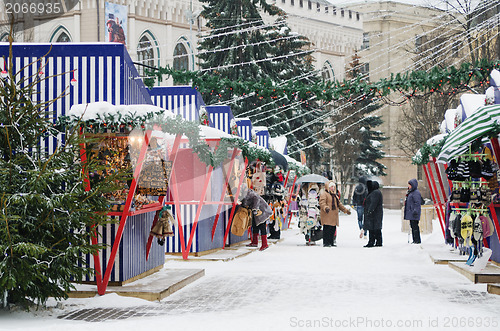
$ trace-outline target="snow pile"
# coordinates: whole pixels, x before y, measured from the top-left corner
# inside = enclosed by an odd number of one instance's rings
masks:
[[[122,116],[131,115],[141,117],[147,116],[150,114],[156,114],[163,113],[165,117],[176,117],[173,113],[158,106],[142,104],[138,105],[112,105],[110,102],[97,102],[85,104],[78,104],[72,106],[67,116],[79,118],[82,117],[82,120],[85,121],[93,119],[104,118],[108,116],[116,116],[120,113]]]
[[[284,155],[286,147],[287,147],[287,140],[286,136],[278,136],[280,137],[270,138],[269,142],[272,149],[273,149],[277,152]]]

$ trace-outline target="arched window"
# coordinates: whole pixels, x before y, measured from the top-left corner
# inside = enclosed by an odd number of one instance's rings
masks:
[[[333,70],[331,65],[327,60],[323,66],[321,74],[324,81],[334,81],[335,78]]]
[[[56,28],[52,34],[50,40],[50,42],[71,42],[72,40],[71,36],[69,32],[65,27],[61,25]]]
[[[178,43],[175,48],[174,51],[174,55],[173,66],[174,70],[189,70],[189,61],[188,52],[184,44],[182,43]]]
[[[66,32],[61,32],[63,33],[60,33],[56,40],[56,42],[71,42],[71,38],[69,36]]]
[[[147,35],[143,35],[140,39],[138,44],[137,51],[138,62],[147,66],[154,66],[154,52],[153,45],[151,41]],[[141,77],[145,76],[145,67],[140,65],[136,66]]]
[[[0,42],[7,42],[8,40],[8,33],[4,33],[0,35]]]

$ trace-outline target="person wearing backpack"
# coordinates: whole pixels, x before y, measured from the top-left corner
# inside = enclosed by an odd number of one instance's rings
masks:
[[[408,188],[404,205],[404,219],[409,220],[412,232],[413,244],[420,244],[421,242],[419,225],[419,221],[421,216],[421,209],[422,199],[420,191],[418,189],[418,183],[416,179],[412,179],[408,181]]]

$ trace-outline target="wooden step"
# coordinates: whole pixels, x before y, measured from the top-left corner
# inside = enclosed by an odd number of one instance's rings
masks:
[[[198,279],[204,276],[205,272],[204,269],[164,269],[151,275],[122,286],[108,286],[105,293],[115,293],[122,296],[134,297],[152,301],[159,301]],[[80,284],[76,284],[76,290],[68,293],[69,298],[84,298],[93,297],[98,294],[96,285]]]
[[[477,271],[472,267],[468,265],[464,262],[450,262],[448,265],[453,269],[457,271],[475,283],[500,283],[500,267],[497,266],[489,262],[484,269],[480,271]]]
[[[500,284],[496,283],[498,284],[488,284],[487,287],[487,292],[493,294],[500,295]]]

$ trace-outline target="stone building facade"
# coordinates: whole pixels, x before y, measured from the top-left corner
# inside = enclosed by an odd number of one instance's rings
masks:
[[[389,1],[380,1],[376,2],[364,2],[350,4],[348,8],[364,13],[364,39],[362,49],[359,53],[362,62],[366,63],[366,70],[371,81],[377,81],[382,78],[388,78],[393,73],[403,72],[416,69],[414,54],[419,53],[417,49],[430,31],[436,31],[441,34],[443,30],[435,30],[443,23],[446,18],[442,11],[428,8]],[[383,141],[385,156],[381,162],[387,167],[386,171],[387,175],[380,178],[386,208],[399,208],[407,189],[407,181],[412,178],[417,178],[424,197],[431,198],[422,169],[412,164],[410,158],[406,156],[398,146],[398,137],[396,133],[402,114],[402,109],[405,105],[400,106],[388,104],[382,107],[378,115],[382,116],[384,122],[379,129],[390,139]],[[400,97],[392,95],[391,100],[401,101]]]
[[[202,9],[202,4],[196,0],[81,0],[74,9],[58,18],[39,24],[28,30],[19,32],[16,41],[46,43],[67,41],[72,42],[106,42],[110,21],[116,20],[117,16],[109,17],[109,6],[118,5],[125,10],[125,16],[119,18],[124,30],[127,48],[134,61],[153,66],[170,66],[192,70],[197,69],[196,50],[199,35],[206,32],[205,21],[199,15]],[[314,54],[316,69],[324,69],[324,77],[331,79],[343,79],[345,60],[357,49],[361,46],[363,29],[363,16],[358,12],[335,7],[324,0],[270,0],[276,5],[287,12],[289,16],[288,22],[292,30],[309,38],[316,50]],[[0,41],[6,41],[6,32],[0,30]],[[170,85],[174,82],[166,80],[161,84]],[[0,21],[4,18],[0,12]],[[144,69],[138,67],[139,73]]]

